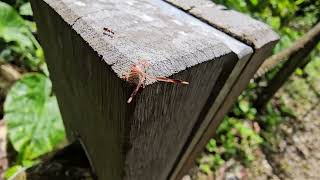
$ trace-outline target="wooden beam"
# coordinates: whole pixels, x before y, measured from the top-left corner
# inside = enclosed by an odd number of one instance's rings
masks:
[[[235,39],[162,1],[127,0],[123,1],[54,0],[31,0],[32,5],[38,26],[41,43],[45,51],[47,62],[66,128],[70,139],[80,139],[83,143],[93,167],[99,179],[140,179],[167,179],[170,172],[197,124],[201,122],[202,111],[214,102],[222,88],[236,80],[237,74],[241,72],[239,65],[244,66],[252,52],[251,48]],[[137,63],[140,59],[144,59],[151,63],[147,73],[154,76],[168,76],[189,81],[191,85],[185,86],[175,86],[171,84],[157,83],[153,81],[147,81],[147,86],[134,100],[131,104],[125,103],[134,88],[121,79],[124,72],[128,71],[131,65]],[[114,34],[104,35],[103,28],[113,29]]]
[[[235,38],[257,49],[261,48],[267,44],[271,42],[278,42],[279,37],[268,25],[260,21],[254,19],[247,15],[240,13],[236,11],[214,3],[210,0],[164,0],[170,3],[210,25]]]
[[[266,105],[269,101],[274,95],[282,86],[294,72],[297,68],[303,65],[308,61],[308,57],[312,50],[316,47],[320,40],[320,23],[316,24],[311,30],[302,37],[295,42],[292,46],[275,55],[269,60],[270,64],[275,61],[279,60],[288,59],[283,65],[277,73],[270,81],[266,87],[258,94],[258,97],[255,103],[255,107],[261,110],[265,108]]]
[[[194,135],[189,139],[185,145],[185,150],[180,155],[181,158],[176,162],[176,167],[171,174],[171,179],[181,179],[194,164],[196,159],[203,150],[208,141],[214,136],[215,130],[225,115],[233,105],[237,98],[246,87],[252,77],[262,63],[271,53],[272,49],[278,41],[279,37],[270,27],[263,23],[253,19],[248,16],[235,11],[226,9],[224,6],[218,5],[208,0],[201,0],[197,1],[191,0],[165,0],[168,2],[190,14],[204,22],[249,45],[254,49],[254,54],[242,65],[238,65],[240,71],[235,75],[237,78],[220,91],[218,96],[213,104],[209,105],[210,108],[203,112],[203,121],[195,128]]]

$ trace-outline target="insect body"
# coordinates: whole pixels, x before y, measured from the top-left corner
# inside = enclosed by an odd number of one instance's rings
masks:
[[[123,78],[127,81],[138,85],[136,87],[134,90],[128,100],[127,103],[130,103],[135,95],[136,95],[141,87],[145,87],[146,80],[149,79],[153,79],[157,81],[168,82],[168,83],[179,84],[185,84],[185,85],[189,84],[188,82],[164,77],[155,77],[150,75],[146,73],[146,70],[149,66],[150,65],[147,61],[141,60],[136,64],[131,66],[130,70],[127,73],[123,74]]]
[[[105,29],[103,30],[114,35],[115,33],[110,29],[106,27],[102,29]]]
[[[102,34],[109,36],[111,38],[113,38],[115,34],[110,28],[104,27],[103,30],[106,31]]]

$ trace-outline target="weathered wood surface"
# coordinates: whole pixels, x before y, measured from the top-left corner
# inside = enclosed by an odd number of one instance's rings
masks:
[[[231,86],[246,63],[252,52],[251,48],[214,28],[162,1],[132,0],[121,1],[57,0],[31,0],[39,31],[40,39],[45,51],[49,69],[62,114],[69,136],[75,138],[80,138],[83,142],[94,169],[100,179],[167,179],[169,174],[197,124],[201,124],[203,111],[213,104],[222,88],[226,86]],[[126,101],[133,88],[119,78],[132,64],[137,63],[140,59],[148,60],[150,64],[149,74],[157,76],[168,76],[189,81],[191,85],[185,86],[176,86],[148,81],[146,88],[135,98],[133,104],[127,104]],[[115,33],[114,37],[103,35],[103,27],[111,28]]]
[[[210,0],[164,0],[180,8],[198,18],[216,28],[247,44],[254,47],[258,49],[273,41],[277,41],[279,38],[277,34],[267,25],[250,17],[250,16],[240,13],[234,10],[228,9],[226,7],[214,3]]]
[[[320,23],[316,24],[311,30],[298,40],[291,47],[284,50],[278,54],[274,55],[269,61],[271,64],[273,60],[274,61],[281,59],[288,59],[283,65],[277,73],[268,84],[262,91],[262,92],[258,94],[258,97],[255,103],[255,105],[258,109],[262,110],[268,102],[274,95],[282,86],[294,72],[299,66],[305,65],[309,55],[312,51],[317,45],[320,41]]]
[[[48,0],[46,1],[68,24],[72,25],[73,28],[106,62],[121,77],[123,72],[127,70],[129,66],[141,59],[146,59],[151,63],[150,74],[160,76],[169,76],[186,68],[208,60],[205,56],[219,57],[230,52],[230,48],[224,48],[226,45],[216,40],[222,38],[229,38],[226,36],[220,37],[221,32],[209,27],[198,21],[192,21],[192,17],[185,14],[166,4],[155,1],[141,1],[137,0],[125,1],[107,1],[103,2],[97,1],[82,0],[74,1],[68,0],[52,1]],[[111,28],[115,33],[115,38],[111,38],[103,34],[103,27]],[[247,55],[249,50],[243,47],[238,47],[240,55]],[[158,4],[158,8],[154,7],[153,4]],[[180,58],[187,55],[189,57]],[[203,53],[199,53],[202,49]],[[145,10],[140,9],[145,8]]]
[[[199,124],[195,133],[187,142],[185,146],[185,151],[180,155],[181,159],[176,164],[176,168],[171,174],[171,179],[180,179],[193,166],[198,155],[200,154],[207,143],[215,134],[215,130],[225,115],[233,105],[236,99],[245,88],[259,67],[263,62],[271,53],[272,49],[279,39],[278,35],[270,29],[270,27],[265,24],[233,10],[228,10],[223,6],[214,4],[212,1],[206,0],[165,0],[168,2],[190,14],[198,18],[204,22],[220,30],[245,43],[251,46],[255,51],[249,60],[242,67],[241,72],[233,84],[229,84],[227,88],[220,92],[214,103],[203,114],[204,120]]]

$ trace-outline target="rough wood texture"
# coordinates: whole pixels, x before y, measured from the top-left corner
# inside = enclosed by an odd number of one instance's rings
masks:
[[[146,59],[151,63],[150,74],[160,76],[169,76],[186,68],[208,60],[205,56],[219,57],[228,53],[229,49],[223,47],[227,46],[216,39],[221,38],[216,34],[221,32],[209,27],[189,16],[164,3],[156,1],[131,0],[129,1],[104,1],[106,2],[83,0],[74,1],[68,0],[60,0],[56,1],[50,0],[45,0],[68,24],[72,25],[73,28],[106,62],[121,77],[124,71],[127,71],[129,66],[141,59]],[[115,32],[114,39],[103,34],[103,27],[111,28]],[[243,47],[239,47],[241,52],[249,53]],[[154,6],[156,3],[158,7]]]
[[[203,112],[203,116],[204,120],[195,128],[193,136],[189,139],[185,145],[185,151],[179,156],[181,157],[176,164],[176,168],[171,174],[171,179],[180,179],[193,166],[198,155],[200,154],[210,138],[214,136],[216,128],[234,103],[236,99],[245,88],[261,64],[271,53],[272,49],[279,39],[278,35],[270,29],[270,27],[261,22],[255,20],[247,16],[232,10],[228,10],[223,6],[214,4],[212,1],[206,0],[194,1],[196,0],[165,0],[168,2],[190,14],[198,18],[204,22],[218,29],[253,47],[255,52],[247,62],[242,67],[241,72],[236,81],[232,84],[224,91],[220,91],[217,99],[207,110]]]
[[[41,42],[44,48],[55,91],[57,95],[64,122],[70,137],[81,139],[94,169],[99,179],[161,180],[167,178],[188,139],[192,135],[195,125],[201,123],[203,111],[214,102],[222,88],[233,83],[241,71],[240,67],[245,65],[252,52],[250,47],[217,30],[189,15],[162,1],[130,0],[114,2],[110,0],[98,1],[80,0],[76,1],[66,0],[32,0],[32,5],[38,26]],[[174,78],[186,80],[191,84],[187,86],[176,86],[169,84],[148,82],[148,86],[135,98],[133,104],[126,104],[127,99],[133,88],[118,77],[141,58],[149,61],[151,66],[147,73],[157,76],[170,76],[174,74]],[[103,35],[103,27],[111,28],[115,33],[114,37]]]
[[[311,52],[317,45],[320,40],[320,22],[310,30],[310,31],[294,43],[291,47],[286,49],[282,52],[274,56],[272,60],[289,58],[283,65],[277,73],[268,84],[262,91],[259,95],[255,105],[258,109],[262,110],[270,99],[271,99],[278,90],[288,79],[297,68],[305,64],[308,60],[308,56]]]
[[[270,42],[275,41],[279,39],[278,35],[267,25],[248,16],[233,10],[230,10],[225,7],[221,5],[217,5],[210,0],[164,0],[180,8],[196,17],[218,29],[230,35],[251,46],[254,46],[256,49],[261,48]]]

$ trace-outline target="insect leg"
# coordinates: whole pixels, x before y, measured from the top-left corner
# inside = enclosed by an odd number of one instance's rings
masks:
[[[155,79],[158,81],[166,82],[170,83],[179,84],[185,84],[186,85],[190,83],[185,81],[174,79],[172,79],[164,77],[156,77]]]
[[[144,86],[145,76],[143,79],[142,77],[140,81],[139,79],[139,84],[138,82],[137,86],[130,96],[130,97],[127,102],[128,103],[130,103],[135,95],[137,94],[141,86]]]

